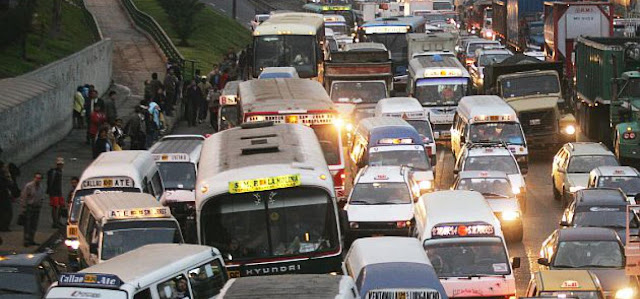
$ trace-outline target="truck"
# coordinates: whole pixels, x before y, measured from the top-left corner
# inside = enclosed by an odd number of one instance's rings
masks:
[[[454,7],[453,3],[449,0],[409,0],[404,2],[404,16],[411,16],[416,15],[416,12],[435,11],[453,11]]]
[[[526,48],[529,32],[529,23],[538,20],[543,11],[543,0],[494,0],[492,6],[494,15],[492,19],[493,25],[494,37],[503,41],[507,47],[515,51],[522,51]]]
[[[492,18],[492,15],[486,15],[486,10],[491,8],[492,4],[492,0],[478,0],[473,3],[466,12],[465,18],[467,30],[471,32],[474,31],[479,32],[484,26],[485,21],[486,17]]]
[[[573,54],[575,47],[575,40],[580,36],[603,37],[609,37],[613,35],[613,8],[611,2],[595,2],[582,1],[578,2],[544,2],[544,35],[545,43],[544,50],[547,57],[553,61],[560,61],[564,62],[565,75],[568,79],[574,77],[574,63]]]
[[[627,163],[640,158],[640,115],[636,112],[640,110],[640,38],[616,37],[603,38],[599,37],[578,37],[576,45],[576,81],[575,94],[577,105],[577,114],[582,130],[586,136],[594,140],[601,141],[613,147],[615,153],[620,162]]]
[[[449,52],[453,55],[455,55],[455,49],[458,38],[456,34],[448,32],[439,32],[437,33],[413,33],[407,34],[408,48],[407,46],[409,59],[415,58],[415,55],[419,55],[426,52]]]
[[[498,95],[508,103],[517,113],[529,147],[534,148],[544,148],[552,150],[557,149],[565,143],[576,141],[576,126],[575,117],[569,113],[563,95],[563,64],[559,62],[544,62],[532,57],[522,54],[517,54],[496,64],[490,65],[484,68],[484,92]]]

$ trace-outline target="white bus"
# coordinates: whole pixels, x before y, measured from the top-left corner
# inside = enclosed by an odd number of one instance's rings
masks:
[[[322,79],[322,66],[324,59],[324,20],[322,15],[311,13],[287,12],[273,15],[253,31],[253,51],[251,67],[251,78],[257,78],[265,67],[295,67],[300,77]]]
[[[449,141],[451,127],[458,103],[461,98],[469,93],[470,85],[470,76],[468,72],[460,62],[455,57],[434,55],[435,56],[413,58],[409,63],[409,82],[407,86],[407,91],[409,95],[419,100],[422,105],[428,114],[431,122],[434,127],[434,135],[437,140]]]
[[[253,122],[267,120],[276,123],[295,123],[309,126],[314,130],[322,148],[324,156],[331,172],[337,196],[345,199],[345,164],[341,128],[343,122],[339,117],[339,113],[322,85],[316,81],[301,79],[263,79],[244,82],[239,85],[239,97],[241,118],[242,122]]]
[[[246,124],[214,134],[205,141],[198,176],[196,210],[199,243],[220,249],[225,259],[230,277],[299,273],[323,274],[340,271],[342,247],[339,219],[346,217],[343,210],[339,215],[331,177],[319,143],[312,129],[305,126],[290,124],[274,124],[268,121]]]

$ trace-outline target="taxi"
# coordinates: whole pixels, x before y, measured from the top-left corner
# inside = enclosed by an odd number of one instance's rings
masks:
[[[632,204],[636,204],[635,196],[640,192],[640,172],[635,168],[628,166],[601,166],[593,169],[589,174],[589,179],[587,188],[619,188],[626,194],[628,201]]]
[[[411,182],[410,168],[398,166],[381,166],[377,167],[365,166],[357,176],[347,202],[344,208],[347,212],[350,229],[348,235],[349,244],[358,237],[387,235],[404,236],[410,236],[414,226],[414,201],[418,198],[419,194],[416,189],[416,184]]]
[[[485,198],[496,216],[499,220],[506,238],[509,241],[521,242],[523,237],[523,214],[526,208],[526,202],[523,192],[519,189],[513,188],[506,173],[497,171],[464,171],[459,174],[452,187],[453,190],[466,190],[480,192]]]
[[[568,298],[591,299],[604,299],[605,297],[599,280],[594,274],[586,270],[546,270],[536,272],[532,275],[525,295],[528,297]]]
[[[586,188],[588,184],[590,173],[593,169],[602,166],[620,166],[614,154],[603,143],[589,142],[571,142],[566,144],[558,151],[553,160],[551,174],[553,195],[556,200],[562,201],[563,207],[565,207],[573,200],[573,196],[576,191]]]
[[[526,203],[526,186],[525,179],[520,167],[517,162],[516,158],[508,147],[506,143],[485,143],[480,142],[476,143],[469,143],[464,146],[457,160],[453,171],[456,179],[460,172],[467,171],[500,171],[506,173],[514,190],[519,190],[525,197]]]

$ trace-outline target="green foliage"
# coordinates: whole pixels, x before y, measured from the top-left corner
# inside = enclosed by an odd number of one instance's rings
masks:
[[[168,15],[173,27],[181,41],[180,44],[185,46],[189,46],[188,40],[192,35],[195,30],[195,17],[201,10],[205,8],[204,4],[196,0],[159,0],[160,4]]]

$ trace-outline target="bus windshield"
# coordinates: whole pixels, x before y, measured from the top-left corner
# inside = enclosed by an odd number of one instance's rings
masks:
[[[424,247],[429,258],[435,270],[439,277],[466,277],[474,275],[509,275],[511,271],[505,249],[501,239],[497,237],[483,240],[478,240],[474,238],[460,238],[439,242],[426,242]]]
[[[397,64],[408,64],[407,54],[408,42],[407,43],[406,33],[393,33],[391,34],[370,34],[366,35],[366,40],[369,42],[382,43],[390,51],[391,55],[392,61]]]
[[[364,82],[350,81],[346,81],[342,82],[334,82],[331,86],[331,100],[335,103],[353,103],[357,104],[362,103],[376,103],[381,99],[387,97],[387,91],[386,84],[381,81]]]
[[[515,197],[514,196],[510,182],[505,178],[468,178],[464,179],[461,179],[456,186],[456,190],[471,190],[479,192],[485,196],[511,198]]]
[[[114,222],[105,224],[103,235],[101,260],[107,260],[145,245],[161,243],[182,243],[182,240],[177,222],[172,220],[168,221],[146,221],[126,221]]]
[[[75,192],[70,213],[70,217],[69,221],[73,223],[77,222],[79,214],[81,210],[82,204],[82,198],[88,195],[102,193],[121,193],[126,192],[139,193],[142,191],[137,188],[132,188],[111,188],[89,189],[82,189]]]
[[[298,73],[301,78],[310,78],[316,76],[317,69],[316,62],[316,47],[314,35],[270,35],[268,36],[259,36],[255,37],[254,54],[255,59],[254,68],[254,77],[258,77],[263,68],[270,67],[295,67]]]
[[[195,164],[188,162],[165,162],[163,163],[157,163],[165,189],[169,190],[173,189],[188,190],[194,190],[195,188],[196,175]]]
[[[331,124],[327,124],[325,125],[312,125],[311,127],[314,131],[317,137],[320,144],[326,161],[328,165],[337,165],[341,164],[340,151],[341,153],[341,143],[339,137],[339,130],[335,125]]]
[[[495,123],[477,123],[470,125],[469,134],[469,142],[504,142],[508,144],[519,145],[524,145],[524,137],[519,123],[511,122],[499,122]]]
[[[620,93],[620,97],[623,98],[640,98],[640,79],[630,79],[624,86],[621,92]]]
[[[414,97],[418,99],[423,106],[451,105],[452,106],[456,105],[461,98],[466,95],[468,82],[469,82],[468,78],[426,78],[422,79],[417,79]]]
[[[406,121],[417,130],[420,135],[423,139],[424,144],[425,143],[429,143],[434,141],[434,136],[433,138],[432,130],[428,121],[422,120],[409,120],[407,119]]]
[[[468,157],[465,162],[463,167],[463,171],[500,171],[504,172],[509,175],[512,174],[520,174],[517,164],[515,160],[512,156],[503,156],[491,155],[489,156],[482,156]]]
[[[335,250],[339,247],[337,226],[332,199],[328,193],[320,188],[306,187],[291,188],[251,193],[225,194],[210,199],[203,206],[200,220],[202,244],[217,247],[226,258],[230,255],[233,260],[242,260],[296,255]]]

